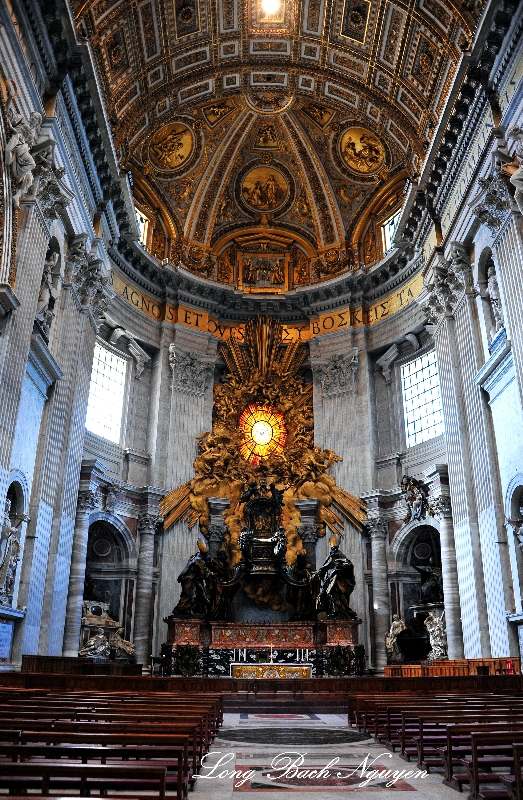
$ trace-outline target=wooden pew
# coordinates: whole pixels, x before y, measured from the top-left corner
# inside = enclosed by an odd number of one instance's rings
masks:
[[[1,764],[0,788],[7,788],[12,793],[17,790],[24,794],[28,789],[39,790],[41,795],[49,795],[50,790],[75,789],[80,792],[80,796],[87,796],[95,789],[100,794],[109,790],[118,792],[144,790],[150,791],[156,788],[158,800],[165,800],[168,783],[166,768],[161,766],[123,764],[119,765],[65,764],[44,762],[38,763],[6,763]]]
[[[523,800],[523,786],[522,765],[523,743],[518,742],[513,744],[514,774],[500,776],[501,783],[505,786],[508,796],[512,800]]]
[[[0,745],[0,776],[5,762],[34,763],[35,760],[47,760],[51,759],[55,762],[63,758],[85,764],[93,760],[100,761],[102,765],[107,763],[134,760],[143,760],[152,766],[162,766],[166,768],[168,773],[176,773],[177,800],[183,800],[187,795],[187,781],[184,777],[184,770],[186,753],[184,747],[167,746],[127,745],[121,746],[110,744],[98,744],[89,746],[85,744],[36,744],[27,742],[23,744],[16,744]]]

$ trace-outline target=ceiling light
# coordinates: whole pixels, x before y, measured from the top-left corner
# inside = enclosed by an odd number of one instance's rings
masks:
[[[281,0],[261,0],[261,6],[266,15],[272,15],[276,14],[280,11],[281,5]]]

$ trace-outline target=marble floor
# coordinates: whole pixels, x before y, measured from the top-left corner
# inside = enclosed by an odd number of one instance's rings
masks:
[[[421,775],[415,763],[406,762],[380,745],[349,728],[346,716],[333,714],[283,714],[225,714],[224,723],[196,783],[194,800],[249,800],[243,796],[248,792],[253,800],[273,800],[278,796],[285,798],[289,795],[306,800],[336,800],[357,794],[359,799],[388,800],[393,797],[402,800],[416,800],[415,791],[419,800],[457,799],[455,791],[443,785],[439,774]],[[402,771],[402,776],[393,776],[394,771]],[[381,773],[386,770],[391,771],[388,778]]]

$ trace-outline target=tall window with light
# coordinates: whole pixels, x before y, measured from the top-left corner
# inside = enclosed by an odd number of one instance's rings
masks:
[[[444,431],[439,376],[436,352],[433,350],[401,366],[401,373],[406,439],[406,447],[411,447],[441,435]]]
[[[121,433],[127,362],[125,358],[120,357],[111,350],[96,343],[95,347],[88,402],[86,425],[87,430],[112,442],[119,444]]]
[[[139,209],[135,207],[140,238],[140,242],[145,246],[147,245],[147,241],[149,224],[149,220]]]
[[[401,214],[401,208],[382,225],[382,230],[384,253],[387,253],[394,245],[394,238]]]

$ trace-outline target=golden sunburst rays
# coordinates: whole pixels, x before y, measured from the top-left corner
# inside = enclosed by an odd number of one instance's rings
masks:
[[[232,336],[222,346],[222,354],[230,373],[241,381],[246,381],[256,372],[264,379],[273,374],[278,374],[292,377],[296,375],[306,357],[307,351],[301,342],[295,341],[284,347],[282,343],[282,327],[280,321],[267,317],[257,317],[256,320],[250,320],[246,323],[244,337],[244,350]]]
[[[334,506],[361,532],[365,521],[367,517],[366,504],[354,496],[337,486],[332,489],[332,501]]]
[[[164,521],[163,525],[165,530],[182,519],[187,519],[191,528],[198,519],[198,513],[193,521],[191,521],[196,512],[192,509],[190,495],[190,483],[189,481],[171,492],[160,501],[159,508],[160,515],[164,517]]]
[[[232,500],[225,518],[233,562],[241,557],[237,543],[241,522],[238,503],[246,481],[267,473],[279,488],[286,487],[284,498],[284,516],[288,540],[293,543],[288,552],[288,559],[301,548],[299,514],[294,505],[294,499],[316,498],[319,502],[318,515],[321,536],[328,532],[339,537],[343,534],[346,519],[361,532],[366,515],[366,504],[336,485],[335,478],[327,472],[334,462],[341,460],[334,452],[314,446],[313,419],[313,383],[304,384],[299,372],[308,351],[301,342],[283,343],[281,322],[267,317],[259,317],[246,323],[242,345],[233,336],[222,344],[221,351],[227,367],[224,382],[214,387],[213,430],[198,437],[199,454],[194,463],[195,477],[165,497],[161,504],[165,530],[178,521],[186,521],[191,528],[198,520],[204,535],[209,523],[208,497],[223,497]]]
[[[287,435],[284,415],[267,405],[251,403],[241,413],[238,423],[238,427],[243,436],[240,446],[240,453],[244,459],[256,465],[260,464],[261,459],[265,459],[273,455],[278,456],[283,454]]]

